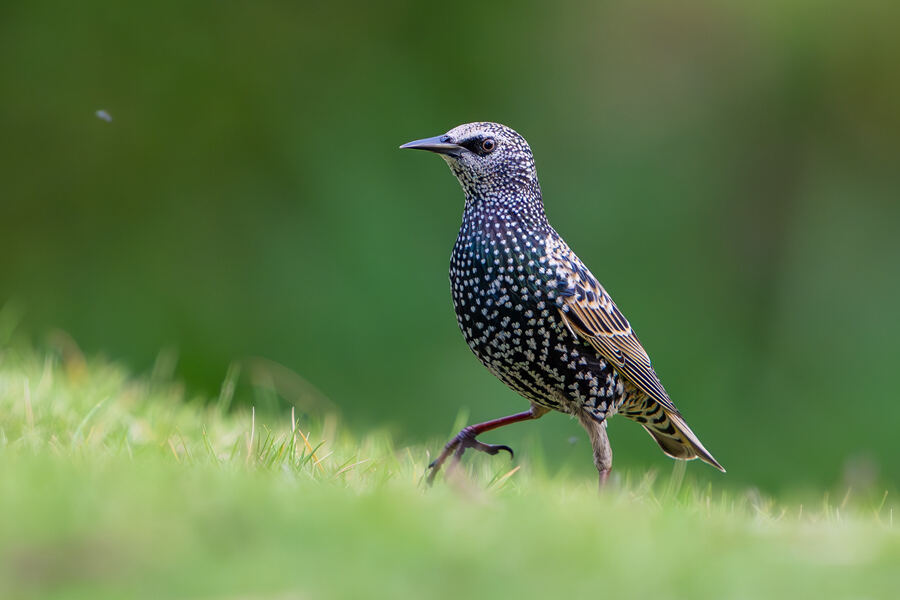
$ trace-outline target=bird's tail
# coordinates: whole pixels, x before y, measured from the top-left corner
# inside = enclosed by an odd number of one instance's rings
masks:
[[[619,410],[623,415],[640,423],[657,443],[665,454],[675,459],[688,460],[698,458],[723,472],[724,468],[705,448],[679,413],[666,411],[661,405],[651,399],[642,405],[640,413],[631,413]]]

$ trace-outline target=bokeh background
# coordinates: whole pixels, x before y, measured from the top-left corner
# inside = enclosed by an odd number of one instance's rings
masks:
[[[336,407],[350,429],[390,428],[401,441],[416,442],[447,436],[461,408],[477,421],[523,409],[524,403],[477,364],[455,327],[447,281],[448,259],[460,220],[462,194],[440,158],[396,150],[399,144],[475,120],[501,121],[525,134],[535,152],[550,220],[600,278],[635,325],[666,387],[701,438],[730,471],[725,479],[697,464],[691,471],[719,482],[776,489],[899,481],[897,377],[900,329],[900,11],[896,2],[778,1],[742,2],[422,2],[348,3],[256,1],[61,2],[34,0],[0,4],[0,343],[73,344],[149,372],[164,362],[197,394],[216,394],[227,372],[251,392],[267,378],[283,403],[314,413]],[[577,423],[555,415],[490,436],[513,445],[537,439],[555,468],[591,471],[588,444]],[[618,466],[669,468],[655,446],[637,425],[615,418],[610,429]]]

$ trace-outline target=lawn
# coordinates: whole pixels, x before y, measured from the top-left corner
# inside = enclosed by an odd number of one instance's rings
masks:
[[[310,419],[289,409],[249,411],[235,394],[231,376],[216,399],[189,398],[177,382],[159,372],[139,378],[110,361],[11,348],[0,350],[0,598],[532,598],[801,598],[900,598],[900,533],[893,521],[895,502],[884,490],[823,492],[810,498],[770,499],[756,492],[699,486],[677,469],[660,474],[618,473],[611,488],[598,495],[594,481],[555,471],[523,450],[512,463],[505,457],[467,457],[465,469],[427,489],[421,484],[425,467],[439,440],[425,447],[397,447],[383,431],[355,438],[333,418]]]

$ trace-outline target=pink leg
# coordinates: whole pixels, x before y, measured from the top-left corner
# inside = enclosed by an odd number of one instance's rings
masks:
[[[429,473],[426,480],[429,485],[431,485],[437,473],[448,458],[453,454],[454,462],[459,461],[466,449],[470,448],[493,455],[502,450],[509,452],[512,458],[513,452],[510,447],[503,445],[491,445],[480,442],[475,438],[481,434],[504,426],[523,421],[536,419],[544,415],[550,409],[534,406],[527,411],[465,427],[447,444],[441,453],[429,466]]]

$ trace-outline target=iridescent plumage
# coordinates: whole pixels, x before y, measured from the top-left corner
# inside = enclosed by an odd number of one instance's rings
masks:
[[[594,459],[603,483],[611,467],[611,452],[606,434],[606,419],[618,412],[641,424],[669,456],[682,459],[699,458],[724,471],[691,431],[665,391],[633,329],[601,285],[547,221],[532,153],[526,141],[510,128],[494,123],[470,123],[454,128],[442,136],[411,142],[403,146],[441,153],[462,186],[466,199],[463,220],[451,259],[450,274],[451,290],[459,327],[473,353],[497,377],[532,403],[531,411],[466,428],[450,442],[432,466],[429,481],[449,456],[459,458],[467,447],[493,453],[509,447],[483,444],[475,439],[480,433],[517,421],[537,418],[552,409],[576,416],[589,433],[594,451]]]

